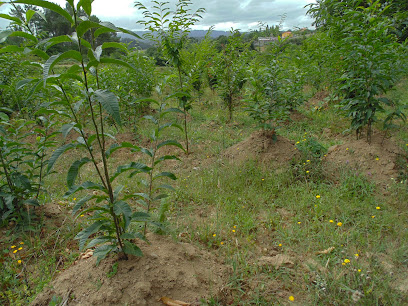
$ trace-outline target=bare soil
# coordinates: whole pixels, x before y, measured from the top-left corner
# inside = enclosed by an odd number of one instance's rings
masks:
[[[280,136],[276,136],[276,140],[273,139],[273,131],[257,131],[252,133],[250,137],[243,141],[230,147],[224,152],[224,156],[228,158],[231,163],[240,163],[250,159],[256,159],[264,163],[272,163],[279,165],[286,166],[289,161],[296,157],[299,153],[296,149],[294,144],[285,138]]]
[[[120,260],[115,256],[102,261],[99,266],[95,266],[96,261],[95,257],[80,260],[77,264],[62,272],[51,284],[51,288],[45,289],[34,301],[31,305],[48,305],[53,296],[62,297],[67,296],[69,305],[163,305],[160,299],[166,297],[175,300],[180,300],[188,303],[199,304],[200,299],[218,295],[224,284],[228,267],[213,255],[192,245],[184,243],[177,243],[170,238],[149,233],[148,238],[151,244],[141,242],[140,246],[144,254],[144,257],[132,257],[128,260]],[[117,263],[117,272],[112,274],[112,266]]]
[[[327,160],[335,165],[339,168],[343,168],[346,166],[361,171],[366,177],[385,189],[398,177],[398,170],[396,165],[396,161],[401,150],[392,140],[391,138],[384,138],[382,134],[377,131],[372,137],[371,144],[368,143],[365,138],[358,140],[352,135],[346,137],[344,144],[332,146],[328,149]]]

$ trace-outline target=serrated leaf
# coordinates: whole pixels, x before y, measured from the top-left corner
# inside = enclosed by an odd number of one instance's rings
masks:
[[[19,18],[5,14],[0,14],[0,18],[6,19],[14,22],[20,25],[22,25],[22,21]],[[11,30],[10,32],[12,32]]]
[[[124,44],[116,42],[104,42],[102,45],[102,49],[111,48],[115,48],[120,49],[126,53],[128,53],[128,50]]]
[[[8,36],[13,32],[10,30],[4,30],[6,31],[1,31],[0,34],[0,43],[2,43],[7,40]]]
[[[113,182],[116,178],[118,176],[121,174],[130,170],[137,170],[138,173],[142,172],[146,172],[150,171],[150,168],[146,166],[147,165],[141,163],[131,162],[130,164],[118,166],[116,171],[114,175],[111,178],[111,182]]]
[[[18,1],[13,1],[13,3],[28,4],[36,6],[39,6],[43,8],[49,9],[64,17],[66,19],[72,24],[74,23],[72,18],[70,14],[58,5],[44,0],[16,0]]]
[[[139,222],[147,222],[151,221],[151,217],[150,214],[143,212],[134,212],[131,217],[132,221]]]
[[[143,254],[140,248],[136,245],[130,242],[125,240],[123,243],[124,243],[124,247],[123,252],[127,254],[136,256],[141,257],[143,256]]]
[[[177,178],[173,173],[167,172],[162,172],[154,176],[153,180],[154,178],[154,180],[161,177],[167,177],[173,180],[177,180]]]
[[[65,139],[69,133],[74,127],[77,124],[73,122],[71,123],[65,124],[61,127],[60,131],[63,135]]]
[[[17,45],[9,45],[0,49],[0,54],[5,53],[24,52],[24,48],[16,46]]]
[[[108,114],[112,116],[112,117],[119,126],[121,126],[120,112],[119,107],[119,102],[115,94],[107,90],[96,90],[94,94],[95,98],[102,106]]]
[[[97,245],[103,244],[109,242],[113,242],[116,240],[112,237],[106,236],[100,236],[96,238],[95,238],[90,241],[86,247],[86,249],[92,248],[93,247]]]
[[[132,144],[133,143],[126,142],[124,142],[120,144],[115,144],[111,145],[105,153],[106,157],[108,158],[116,151],[123,148],[131,148],[139,151],[141,149],[137,146]]]
[[[82,54],[75,50],[70,50],[60,54],[54,55],[52,56],[45,62],[43,72],[44,84],[44,86],[49,75],[49,73],[57,63],[65,59],[74,59],[80,62],[81,62],[82,58]]]
[[[89,30],[93,28],[99,28],[102,26],[98,23],[90,20],[84,20],[86,21],[82,21],[77,27],[76,30],[78,37],[83,37],[85,33]]]
[[[74,184],[79,172],[80,168],[87,163],[91,161],[92,160],[86,157],[84,158],[83,158],[74,162],[69,169],[67,175],[67,184],[68,188],[71,188]]]
[[[114,203],[113,208],[115,215],[119,216],[119,215],[123,214],[126,218],[127,217],[131,216],[132,212],[131,208],[130,208],[129,204],[123,201],[119,201]]]
[[[91,16],[92,12],[92,4],[93,0],[80,0],[77,5],[77,10],[78,10],[82,7],[84,11],[85,11],[88,16]]]
[[[100,63],[109,64],[113,64],[117,65],[122,66],[129,69],[136,70],[136,68],[132,65],[124,61],[118,59],[110,58],[101,58],[100,61]]]
[[[163,156],[159,158],[155,161],[154,165],[156,165],[161,162],[165,160],[176,160],[180,161],[180,160],[177,156],[171,155],[166,155],[164,156]]]
[[[14,31],[8,36],[11,37],[21,37],[32,41],[36,43],[38,42],[37,38],[33,35],[25,32],[19,31]]]
[[[98,46],[95,50],[92,50],[92,52],[95,58],[98,62],[100,61],[100,57],[102,53],[102,46]]]
[[[73,208],[72,215],[75,215],[82,207],[85,203],[96,197],[95,195],[87,195],[78,201]]]
[[[106,191],[104,187],[104,186],[94,183],[90,181],[87,181],[78,186],[74,186],[64,194],[64,197],[67,197],[79,191],[84,190],[97,190]]]
[[[58,158],[65,152],[69,150],[74,148],[76,146],[73,144],[67,144],[63,146],[56,149],[48,161],[47,173],[49,173],[53,167]]]
[[[106,222],[106,220],[99,220],[94,223],[77,234],[74,239],[79,240],[79,249],[82,251],[87,240],[88,240],[89,236],[97,232]]]
[[[175,146],[183,150],[184,152],[184,149],[181,144],[174,140],[166,140],[168,141],[164,141],[157,145],[157,149],[158,149],[164,146]]]
[[[103,259],[111,252],[117,249],[117,246],[113,244],[109,244],[107,245],[103,245],[95,249],[93,253],[93,256],[97,257],[96,265],[98,265],[102,259]]]

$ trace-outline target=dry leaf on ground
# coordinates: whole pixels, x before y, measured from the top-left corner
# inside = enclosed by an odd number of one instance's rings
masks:
[[[163,302],[163,304],[170,306],[188,306],[192,304],[188,303],[178,300],[174,300],[167,297],[163,297],[159,300]]]

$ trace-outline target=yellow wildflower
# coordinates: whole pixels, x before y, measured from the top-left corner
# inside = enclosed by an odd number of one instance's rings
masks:
[[[216,234],[213,234],[213,237],[216,237]]]
[[[23,262],[20,260],[17,261],[19,265],[20,264]]]
[[[343,225],[342,222],[338,222],[337,225],[337,226],[341,227]]]
[[[378,206],[375,208],[378,210],[382,209]]]
[[[282,247],[282,244],[281,243],[277,246]]]
[[[21,247],[19,248],[18,249],[18,250],[22,250],[22,247]]]
[[[320,195],[316,195],[316,197],[318,200],[321,196]]]
[[[346,263],[350,263],[350,260],[349,259],[345,259],[344,262]]]
[[[17,253],[17,250],[14,250],[13,252],[14,254]]]
[[[295,299],[292,295],[291,297],[290,295],[289,300],[293,302]]]
[[[16,248],[16,246],[14,245],[12,245],[11,248]]]
[[[332,220],[328,221],[331,223],[334,223],[334,221]]]

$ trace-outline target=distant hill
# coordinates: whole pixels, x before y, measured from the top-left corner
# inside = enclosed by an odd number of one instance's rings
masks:
[[[130,43],[130,47],[137,47],[144,50],[154,45],[155,44],[151,41],[142,39],[137,39],[133,36],[128,34],[120,33],[116,34],[121,38],[121,42],[126,43]],[[208,31],[202,30],[194,30],[189,33],[189,37],[200,39],[200,38],[204,38],[207,32]],[[231,32],[227,31],[212,31],[211,33],[211,37],[215,39],[216,38],[223,35],[225,36],[229,36]],[[144,31],[134,31],[135,33],[141,37],[147,32]]]
[[[189,37],[200,38],[205,37],[205,36],[207,32],[206,30],[194,30],[189,33]],[[229,36],[231,32],[227,31],[221,31],[213,30],[211,33],[211,37],[214,38],[216,38],[222,35]],[[120,33],[118,33],[118,36],[122,38],[127,38],[134,39],[134,37],[128,34]],[[135,33],[142,37],[146,32],[147,31],[134,31],[134,33]]]

